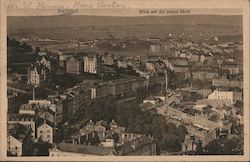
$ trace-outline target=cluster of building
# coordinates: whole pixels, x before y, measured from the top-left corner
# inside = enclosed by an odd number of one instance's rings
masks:
[[[42,142],[53,143],[54,140],[55,128],[58,123],[62,122],[62,104],[60,101],[51,99],[52,100],[29,100],[27,104],[22,104],[17,114],[8,114],[8,141],[7,145],[8,151],[11,155],[20,156],[26,155],[31,152],[25,152],[33,143]]]
[[[218,37],[199,44],[189,40],[172,38],[171,35],[166,39],[154,37],[147,38],[149,44],[147,57],[133,56],[119,56],[106,52],[101,55],[94,53],[84,53],[60,50],[53,54],[46,52],[38,52],[34,63],[27,70],[27,84],[35,87],[39,86],[55,74],[72,74],[77,75],[85,73],[94,74],[92,79],[85,78],[72,87],[66,89],[60,94],[56,91],[55,95],[49,95],[45,100],[29,100],[27,104],[22,104],[17,114],[8,114],[8,152],[12,155],[21,156],[26,155],[29,150],[31,143],[46,142],[54,145],[49,151],[50,156],[123,155],[156,155],[156,143],[154,139],[145,135],[126,132],[124,127],[119,126],[115,121],[108,122],[100,120],[95,123],[91,120],[81,129],[62,142],[54,144],[57,123],[68,123],[67,119],[92,100],[116,95],[117,99],[135,99],[137,94],[140,89],[150,90],[151,95],[146,97],[139,106],[142,111],[149,111],[153,113],[160,113],[166,116],[167,122],[171,122],[177,125],[185,125],[188,131],[184,141],[182,151],[194,150],[198,143],[204,146],[218,137],[219,133],[231,134],[232,124],[243,124],[243,115],[239,114],[235,103],[243,100],[243,77],[242,64],[230,55],[243,45],[239,42],[220,42]],[[181,79],[186,85],[170,89],[168,85],[169,79],[169,71],[182,75]],[[75,45],[85,47],[96,47],[100,40],[95,40]],[[127,48],[127,44],[123,42],[119,43],[110,41],[112,47]],[[18,92],[25,93],[26,91],[8,87]],[[122,73],[127,71],[135,73],[133,75]],[[193,94],[200,96],[195,98]]]
[[[238,101],[242,101],[242,92],[225,91],[217,89],[208,94],[204,99],[198,99],[194,102],[188,101],[183,100],[183,90],[168,91],[165,96],[150,96],[142,101],[141,107],[142,111],[147,111],[153,113],[159,113],[166,116],[168,122],[173,123],[177,125],[185,125],[188,131],[187,137],[183,143],[183,151],[192,151],[189,149],[196,150],[193,148],[197,147],[198,143],[203,147],[213,140],[218,139],[221,134],[226,135],[230,135],[232,131],[234,125],[243,125],[243,116],[238,112],[238,108],[233,105]]]
[[[113,120],[108,124],[107,122],[102,120],[95,123],[91,120],[78,132],[75,132],[70,139],[66,142],[55,144],[53,148],[49,150],[49,155],[58,157],[63,156],[88,156],[86,155],[95,156],[112,156],[133,155],[156,155],[156,144],[152,137],[146,136],[141,134],[127,133],[125,130],[125,128],[120,126]]]

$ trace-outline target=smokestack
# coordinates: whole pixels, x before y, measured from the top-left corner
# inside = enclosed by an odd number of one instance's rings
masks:
[[[33,100],[35,100],[35,86],[33,86]]]
[[[166,85],[166,92],[167,94],[168,86],[168,74],[166,69],[165,73],[166,81],[165,79],[166,83],[165,82]]]

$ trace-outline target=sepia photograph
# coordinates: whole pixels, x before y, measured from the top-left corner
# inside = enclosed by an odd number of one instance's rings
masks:
[[[104,8],[63,8],[52,9],[41,2],[39,5],[44,5],[44,9],[12,9],[6,13],[6,35],[2,36],[6,43],[6,111],[1,115],[6,115],[5,130],[6,157],[16,158],[45,157],[55,158],[66,157],[78,157],[99,156],[135,156],[166,157],[223,156],[233,156],[244,157],[249,150],[245,150],[246,136],[250,133],[245,131],[249,124],[249,109],[246,115],[246,100],[249,100],[249,93],[245,93],[243,87],[248,87],[249,70],[244,67],[249,67],[249,62],[244,55],[249,56],[249,51],[245,51],[244,31],[244,9],[238,7],[222,8],[177,8],[179,6],[162,8],[123,8],[121,4],[115,2],[108,8],[104,1],[97,3]],[[73,4],[82,6],[81,2],[77,1]],[[15,4],[8,3],[11,7]]]

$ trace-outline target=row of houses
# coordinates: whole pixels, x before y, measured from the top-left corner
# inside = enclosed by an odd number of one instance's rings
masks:
[[[241,80],[228,79],[224,77],[220,78],[216,78],[212,79],[212,86],[219,87],[236,87],[242,89],[243,89],[243,81]]]
[[[120,57],[116,57],[113,55],[109,53],[104,53],[104,54],[100,56],[95,54],[89,55],[78,54],[72,53],[68,54],[64,54],[60,51],[58,55],[59,57],[59,66],[65,68],[67,73],[78,74],[84,72],[88,73],[97,74],[101,72],[103,66],[101,65],[110,66],[115,65],[119,68],[126,68],[130,66],[133,67],[139,67],[140,65],[140,60],[139,58],[133,59],[135,58]]]

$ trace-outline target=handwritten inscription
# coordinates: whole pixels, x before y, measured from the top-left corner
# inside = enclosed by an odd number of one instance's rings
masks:
[[[73,8],[93,8],[94,7],[93,3],[89,2],[91,1],[83,0],[75,0],[73,3]]]
[[[73,2],[69,4],[63,3],[55,3],[55,1],[41,0],[31,1],[33,0],[22,0],[18,1],[14,0],[8,0],[5,6],[7,10],[8,9],[74,9],[93,8],[130,8],[123,3],[122,2],[124,1],[114,0],[107,1],[103,0],[94,1],[82,0],[77,0],[71,1]]]

